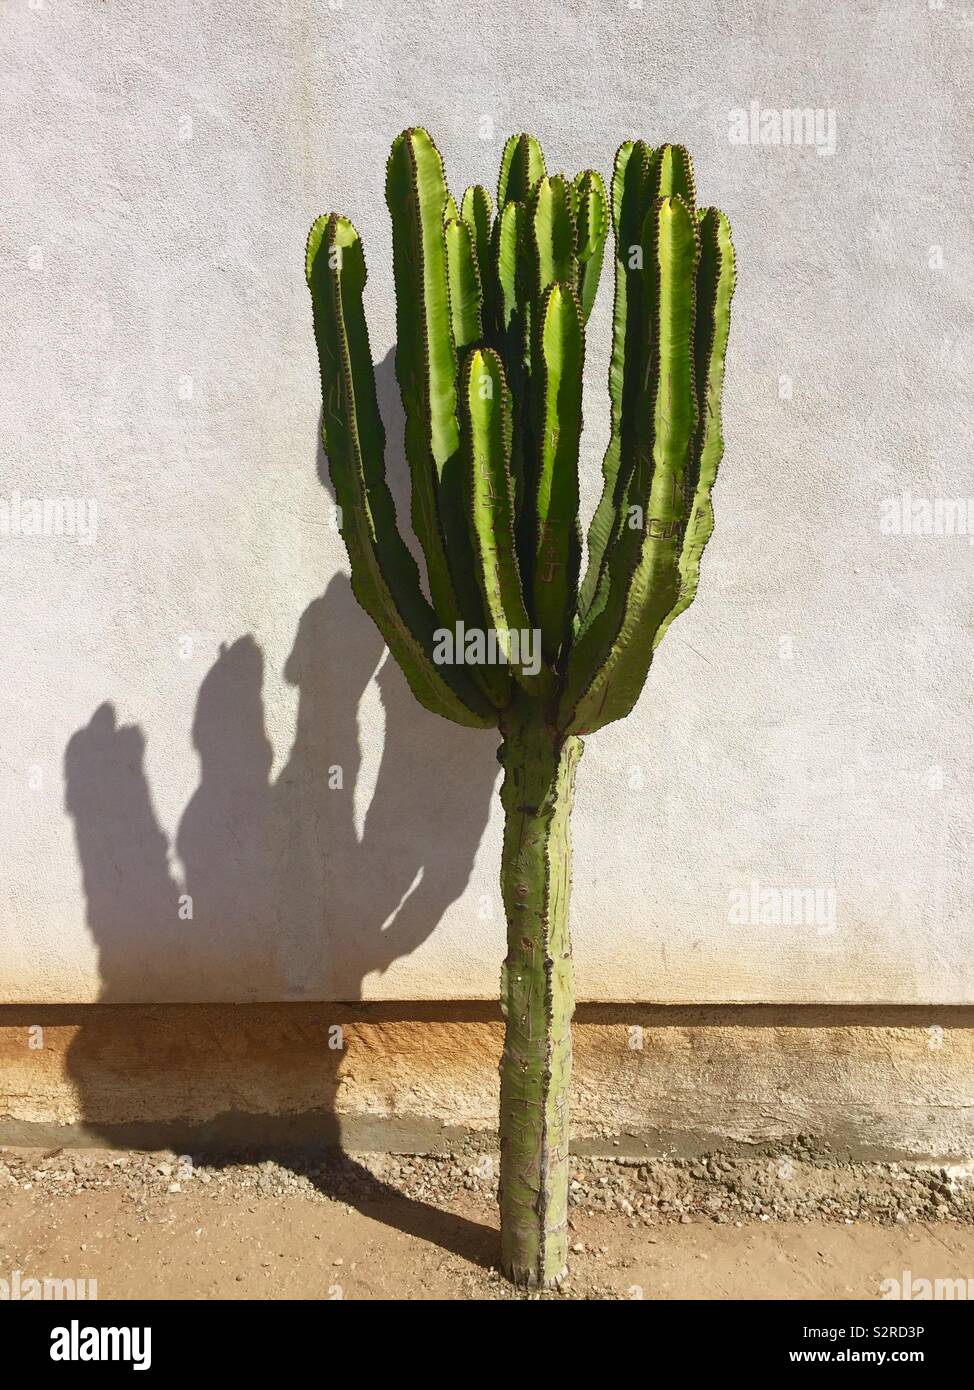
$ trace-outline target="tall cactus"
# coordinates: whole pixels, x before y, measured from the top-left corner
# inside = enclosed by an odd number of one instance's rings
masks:
[[[384,468],[384,441],[363,304],[366,270],[360,238],[350,221],[335,213],[313,223],[305,256],[323,390],[323,432],[357,599],[377,625],[421,704],[456,723],[500,730],[505,824],[501,882],[509,936],[500,989],[507,1030],[501,1068],[501,1229],[503,1269],[518,1285],[551,1286],[563,1276],[567,1256],[568,1107],[574,986],[568,929],[570,870],[569,819],[582,736],[628,714],[638,698],[661,635],[695,596],[702,552],[713,529],[711,493],[723,448],[720,405],[735,267],[728,221],[716,208],[697,209],[691,158],[682,146],[624,142],[616,158],[609,196],[598,172],[548,175],[540,144],[526,133],[510,137],[503,152],[496,210],[485,187],[468,188],[458,205],[448,191],[441,156],[425,129],[409,129],[395,139],[387,169],[386,196],[392,219],[398,338],[396,366],[405,412],[405,448],[411,475],[412,524],[425,558],[428,599],[411,553],[400,536]],[[611,425],[601,497],[589,528],[585,569],[579,517],[578,465],[586,323],[596,296],[610,223],[615,233],[615,286],[610,373]]]

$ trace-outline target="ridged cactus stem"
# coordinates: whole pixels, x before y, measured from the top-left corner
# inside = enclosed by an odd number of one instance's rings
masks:
[[[576,768],[583,747],[579,737],[561,734],[545,722],[542,703],[520,694],[501,720],[502,743],[498,756],[504,770],[501,798],[505,813],[501,884],[507,924],[508,950],[502,971],[501,1002],[506,1021],[505,1042],[501,1066],[501,1151],[500,1196],[503,1271],[514,1283],[528,1288],[554,1287],[566,1272],[571,1044],[570,1028],[575,998],[568,920],[571,873],[569,824]]]

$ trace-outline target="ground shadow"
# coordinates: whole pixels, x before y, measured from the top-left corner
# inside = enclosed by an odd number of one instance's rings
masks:
[[[361,1000],[363,980],[419,947],[467,885],[497,780],[496,740],[429,715],[418,706],[372,623],[354,600],[347,577],[338,574],[301,615],[283,676],[299,692],[293,745],[276,779],[263,707],[264,657],[251,635],[225,643],[199,689],[191,735],[200,763],[200,781],[181,818],[173,847],[159,826],[145,769],[145,735],[134,725],[119,725],[112,703],[103,703],[68,742],[64,761],[66,807],[74,825],[91,933],[98,949],[102,1003],[201,1001],[194,976],[205,978],[221,967],[240,974],[239,1000],[261,998]],[[493,1235],[488,1229],[411,1200],[374,1179],[342,1151],[342,1118],[329,1102],[302,1125],[300,1143],[283,1145],[271,1137],[259,1152],[311,1177],[320,1188],[475,1260],[491,1262]],[[86,1041],[83,1027],[69,1052],[68,1071],[81,1096],[86,1128],[110,1144],[131,1145],[131,1126],[104,1122],[105,1060]],[[359,702],[375,676],[386,724],[374,790],[359,831],[352,807],[364,755]],[[387,468],[402,518],[406,486],[392,352],[376,369],[388,430]],[[346,1053],[322,1047],[323,1093],[334,1098]],[[214,1148],[233,1127],[232,1114],[206,1147],[207,1160],[232,1161]],[[153,1148],[166,1145],[166,1124],[155,1126]],[[174,1124],[175,1142],[185,1151],[185,1128]],[[318,475],[329,485],[319,446]]]

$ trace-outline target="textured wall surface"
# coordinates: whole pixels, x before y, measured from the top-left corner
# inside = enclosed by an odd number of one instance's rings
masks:
[[[0,399],[0,633],[1,1000],[151,1001],[494,997],[503,945],[493,739],[445,724],[416,707],[350,594],[317,453],[318,387],[301,253],[312,215],[336,206],[357,221],[371,265],[368,305],[394,478],[401,479],[384,166],[390,140],[405,124],[427,124],[442,148],[453,187],[493,181],[504,136],[523,127],[539,134],[553,168],[609,167],[624,136],[685,142],[694,153],[701,197],[728,210],[739,254],[716,525],[696,605],[669,633],[635,715],[589,740],[577,787],[574,931],[580,997],[597,1000],[958,1003],[974,1001],[969,864],[972,818],[970,441],[972,336],[970,14],[953,0],[833,5],[714,1],[533,0],[511,7],[460,0],[215,0],[207,5],[44,0],[5,9],[0,314],[5,342]],[[592,322],[584,471],[591,506],[606,435],[607,285]],[[813,144],[770,143],[807,107]],[[69,499],[76,535],[55,534],[56,501]],[[28,534],[36,507],[47,501],[50,534]]]
[[[455,1147],[465,1135],[496,1131],[503,1024],[496,1003],[385,1003],[345,1004],[0,1007],[0,1144],[45,1147],[68,1145],[198,1151],[336,1147],[427,1152]],[[582,1005],[574,1021],[572,1147],[619,1155],[681,1155],[782,1145],[801,1137],[817,1155],[879,1159],[968,1158],[974,1149],[974,1012],[970,1008],[870,1007],[664,1007],[641,1004]]]

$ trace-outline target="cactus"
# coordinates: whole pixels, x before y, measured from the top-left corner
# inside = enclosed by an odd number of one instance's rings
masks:
[[[506,1033],[501,1069],[501,1235],[503,1271],[519,1286],[550,1287],[563,1277],[567,1258],[568,1106],[574,985],[568,930],[570,871],[569,819],[582,736],[626,715],[637,701],[659,639],[696,594],[701,555],[713,529],[711,493],[723,447],[720,404],[735,268],[728,219],[716,208],[697,209],[692,164],[684,147],[626,141],[617,154],[609,194],[597,171],[549,175],[539,143],[526,133],[511,137],[503,152],[496,209],[485,187],[468,187],[458,204],[448,191],[441,156],[425,129],[409,129],[394,140],[385,187],[392,220],[398,339],[396,366],[404,407],[412,525],[424,555],[428,592],[399,530],[384,470],[384,444],[363,302],[367,268],[353,223],[334,213],[313,223],[305,255],[323,391],[323,433],[357,600],[378,626],[420,704],[463,725],[500,730],[505,821],[501,884],[509,937],[500,986]],[[596,296],[610,224],[614,232],[615,283],[610,373],[611,433],[604,460],[602,494],[589,528],[584,570],[579,510],[578,464],[586,325]]]

